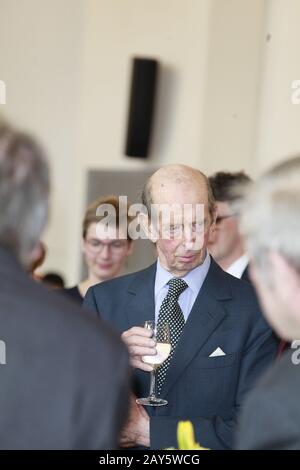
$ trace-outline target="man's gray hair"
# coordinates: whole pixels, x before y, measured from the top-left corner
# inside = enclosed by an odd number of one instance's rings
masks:
[[[49,182],[49,169],[42,150],[33,138],[12,128],[0,120],[0,239],[0,246],[12,252],[25,267],[27,263],[31,252],[39,239],[47,218],[48,208]]]
[[[239,208],[241,215],[241,231],[244,236],[249,253],[256,265],[268,275],[268,255],[271,250],[278,251],[300,274],[300,156],[296,156],[277,165],[267,172],[246,190],[245,197]]]

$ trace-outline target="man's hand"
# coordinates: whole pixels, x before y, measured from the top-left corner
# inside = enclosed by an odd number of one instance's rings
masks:
[[[150,420],[148,415],[144,408],[136,403],[136,397],[132,394],[130,398],[129,416],[126,424],[121,433],[120,442],[121,447],[132,447],[141,445],[146,447],[150,447]]]
[[[130,356],[130,362],[132,367],[140,369],[149,372],[153,370],[153,366],[147,364],[142,361],[142,356],[147,355],[156,355],[157,353],[155,346],[156,346],[156,342],[151,338],[152,334],[151,330],[140,327],[133,327],[123,333],[121,337],[127,346]]]

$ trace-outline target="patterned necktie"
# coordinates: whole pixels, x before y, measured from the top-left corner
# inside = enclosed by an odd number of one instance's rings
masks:
[[[179,278],[172,278],[168,283],[169,287],[168,292],[161,305],[158,318],[157,327],[163,326],[164,324],[168,323],[170,331],[171,352],[167,360],[158,368],[157,375],[157,393],[160,394],[166,375],[170,363],[183,328],[185,324],[184,316],[179,304],[178,301],[180,295],[188,286],[186,282]],[[157,342],[159,342],[159,331],[158,329]]]

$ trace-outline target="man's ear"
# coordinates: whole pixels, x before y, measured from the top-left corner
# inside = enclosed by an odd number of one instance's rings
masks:
[[[297,303],[296,297],[300,299],[300,275],[288,260],[281,254],[276,251],[272,250],[269,255],[270,269],[273,273],[273,278],[275,287],[280,291],[283,298],[290,301],[293,297]]]
[[[250,261],[249,266],[249,274],[250,278],[253,283],[254,286],[256,286],[260,284],[263,280],[262,281],[262,276],[259,270],[252,261]]]
[[[148,215],[140,212],[138,215],[138,220],[140,224],[144,234],[146,237],[148,239],[154,243],[156,243],[158,239],[157,232],[155,228]]]

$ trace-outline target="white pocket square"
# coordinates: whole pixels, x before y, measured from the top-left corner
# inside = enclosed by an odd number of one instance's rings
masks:
[[[223,350],[219,347],[214,351],[214,352],[209,355],[209,357],[215,357],[224,356],[226,355]]]

